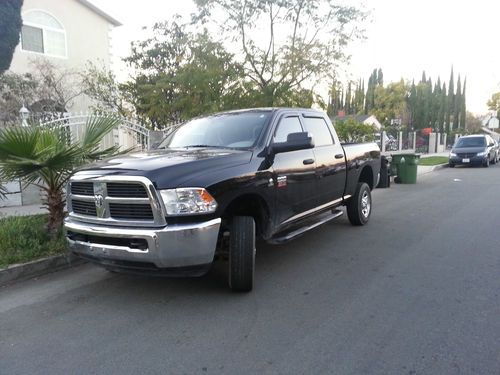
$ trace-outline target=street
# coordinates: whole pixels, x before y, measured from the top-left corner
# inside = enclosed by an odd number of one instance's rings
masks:
[[[233,294],[226,286],[225,271],[222,266],[215,267],[207,276],[196,279],[159,279],[113,274],[90,264],[0,288],[0,374],[299,374],[500,374],[500,165],[487,168],[463,168],[445,169],[420,176],[417,185],[391,185],[391,189],[380,189],[373,192],[374,211],[367,227],[351,227],[345,215],[284,246],[260,245],[257,250],[256,286],[250,294]]]

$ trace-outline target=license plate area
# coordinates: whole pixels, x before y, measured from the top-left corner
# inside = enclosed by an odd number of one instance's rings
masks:
[[[470,159],[469,158],[465,158],[461,160],[463,161],[461,162],[466,163],[470,163]]]

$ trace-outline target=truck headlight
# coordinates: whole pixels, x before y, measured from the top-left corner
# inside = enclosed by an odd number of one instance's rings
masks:
[[[456,153],[452,152],[450,152],[449,155],[449,157],[455,157],[458,155]]]
[[[476,154],[478,155],[476,156],[486,156],[488,153],[488,151],[484,151]]]
[[[168,215],[182,215],[205,214],[216,212],[217,207],[217,203],[213,197],[203,188],[180,188],[176,189],[162,190],[159,191],[165,206]]]

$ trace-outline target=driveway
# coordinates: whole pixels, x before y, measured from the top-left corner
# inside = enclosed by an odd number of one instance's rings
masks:
[[[500,239],[498,234],[500,183],[500,166],[487,168],[463,168],[447,169],[421,176],[417,185],[397,185],[374,192],[374,211],[369,225],[359,228],[351,227],[345,217],[321,227],[293,242],[280,246],[260,245],[257,257],[256,287],[251,294],[233,294],[227,290],[223,267],[217,267],[207,276],[197,279],[149,279],[112,274],[89,264],[0,289],[0,374],[7,374],[262,374],[499,374],[500,364]]]

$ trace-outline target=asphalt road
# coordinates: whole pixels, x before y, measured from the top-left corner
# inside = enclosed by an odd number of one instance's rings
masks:
[[[374,192],[374,211],[369,225],[359,228],[351,227],[345,217],[321,227],[284,246],[259,246],[257,258],[256,287],[250,295],[233,294],[227,290],[223,269],[217,267],[208,276],[197,279],[150,279],[111,274],[89,264],[0,289],[0,374],[374,374],[500,374],[500,167],[446,169],[420,177],[418,185],[399,185]]]

